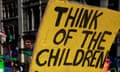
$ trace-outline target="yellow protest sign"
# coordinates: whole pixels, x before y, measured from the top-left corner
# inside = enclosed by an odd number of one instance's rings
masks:
[[[119,22],[120,17],[120,13],[108,9],[95,7],[91,6],[82,5],[77,3],[68,2],[60,1],[52,1],[50,2],[49,2],[47,7],[42,21],[40,26],[34,51],[31,65],[30,70],[32,72],[101,72],[103,67],[106,56],[107,56],[111,46],[120,27]]]

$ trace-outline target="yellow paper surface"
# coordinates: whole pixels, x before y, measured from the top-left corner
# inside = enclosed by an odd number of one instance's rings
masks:
[[[31,65],[30,70],[30,72],[101,72],[104,64],[105,57],[107,56],[113,42],[118,31],[120,27],[120,13],[118,12],[103,8],[100,8],[91,6],[83,5],[66,1],[50,1],[47,6],[43,19],[40,26],[36,42]]]

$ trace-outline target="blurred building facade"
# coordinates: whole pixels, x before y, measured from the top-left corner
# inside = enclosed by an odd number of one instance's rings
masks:
[[[12,46],[15,46],[18,51],[19,49],[19,55],[18,55],[21,63],[27,63],[29,64],[31,56],[30,56],[23,54],[22,50],[29,50],[27,49],[33,50],[37,32],[39,27],[40,22],[44,13],[45,8],[47,4],[48,0],[0,0],[0,30],[4,32],[7,36],[7,38],[3,48],[1,46],[1,55],[7,52],[8,51],[12,50]],[[72,1],[76,1],[81,3],[86,4],[97,6],[104,7],[112,9],[119,11],[120,9],[120,0],[70,0]],[[119,32],[111,48],[111,50],[110,54],[119,58],[120,60],[120,34]],[[25,72],[27,72],[26,70]]]
[[[13,53],[9,56],[16,57],[16,55],[18,59],[21,64],[25,64],[23,65],[26,66],[26,70],[23,71],[25,72],[29,71],[28,70],[31,59],[31,55],[25,54],[24,55],[23,51],[31,51],[33,50],[34,42],[36,37],[37,31],[39,27],[40,21],[43,15],[45,7],[47,3],[47,0],[0,0],[0,27],[1,31],[2,31],[7,35],[6,42],[3,44],[1,45],[0,43],[0,55],[2,55],[6,54],[10,52],[12,52]],[[18,51],[16,54],[14,50],[17,50]],[[1,47],[2,46],[4,47]]]

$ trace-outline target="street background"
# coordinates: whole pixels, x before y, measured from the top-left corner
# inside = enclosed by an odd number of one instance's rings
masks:
[[[0,69],[1,71],[3,67],[5,71],[3,72],[11,72],[17,70],[21,71],[22,72],[28,72],[30,64],[32,58],[32,54],[34,47],[34,45],[36,38],[39,26],[43,16],[46,6],[48,2],[48,0],[0,0],[0,66],[1,64]],[[111,9],[118,11],[120,10],[120,0],[72,0],[70,1],[75,1],[84,4],[92,5],[94,6],[103,7]],[[120,60],[120,35],[119,31],[114,42],[112,46],[109,54],[109,58],[110,58],[112,62],[111,65],[111,69],[115,71],[117,69],[118,71],[120,64],[119,66]]]

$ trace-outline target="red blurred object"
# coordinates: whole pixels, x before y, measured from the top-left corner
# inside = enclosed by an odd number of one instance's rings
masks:
[[[101,72],[108,72],[108,71],[110,67],[110,59],[108,58],[106,58],[105,63],[103,69],[103,71]]]
[[[31,44],[33,44],[31,42],[33,41],[29,40],[25,40],[25,48],[31,48]]]

